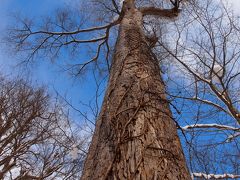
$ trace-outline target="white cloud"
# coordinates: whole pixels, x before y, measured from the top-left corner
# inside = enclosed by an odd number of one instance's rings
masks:
[[[225,0],[224,2],[228,4],[233,8],[234,12],[240,15],[239,8],[240,10],[240,0]]]
[[[76,159],[77,159],[79,151],[77,147],[73,147],[73,148],[70,152],[70,154],[71,158],[75,160]]]

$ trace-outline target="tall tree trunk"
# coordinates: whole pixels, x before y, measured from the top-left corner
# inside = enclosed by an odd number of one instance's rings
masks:
[[[120,24],[119,35],[115,49],[115,53],[111,70],[109,82],[102,108],[99,118],[97,122],[95,131],[83,171],[82,180],[144,180],[162,180],[166,179],[173,180],[187,180],[191,179],[187,168],[175,124],[172,118],[171,112],[165,96],[165,87],[160,75],[159,63],[153,58],[142,28],[142,13],[136,9],[132,0],[127,0],[123,6],[124,16]]]

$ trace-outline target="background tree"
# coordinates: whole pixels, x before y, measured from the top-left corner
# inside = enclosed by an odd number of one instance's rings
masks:
[[[0,108],[0,126],[1,130],[0,135],[0,179],[54,179],[58,178],[63,179],[78,179],[80,176],[84,158],[86,154],[85,150],[87,142],[87,138],[82,136],[78,128],[72,124],[59,103],[52,104],[49,96],[43,88],[32,88],[29,84],[22,80],[9,81],[1,77],[0,84],[0,99],[1,103]]]
[[[189,1],[187,7],[183,13],[184,21],[180,22],[175,22],[167,29],[174,29],[168,38],[175,37],[171,44],[167,44],[164,38],[160,39],[158,51],[161,49],[160,53],[165,52],[165,56],[169,58],[168,62],[172,69],[166,67],[166,71],[171,71],[166,73],[169,88],[168,92],[169,98],[175,107],[175,118],[183,120],[178,122],[182,125],[188,140],[184,149],[188,149],[189,157],[189,164],[192,172],[202,172],[206,175],[196,174],[196,177],[214,178],[207,174],[215,174],[227,171],[232,174],[239,174],[239,137],[239,98],[238,94],[239,90],[239,19],[226,4],[208,0],[199,2],[197,1]],[[217,178],[237,178],[240,176],[219,176],[214,177]]]

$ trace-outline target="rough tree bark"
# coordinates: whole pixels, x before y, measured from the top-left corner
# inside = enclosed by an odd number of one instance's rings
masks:
[[[122,180],[127,179],[146,180],[159,179],[180,180],[191,179],[190,175],[187,168],[177,132],[176,126],[173,120],[168,103],[166,99],[164,83],[161,78],[159,66],[157,60],[153,58],[149,43],[143,32],[142,23],[143,13],[135,7],[134,0],[129,0],[124,2],[122,10],[122,17],[119,31],[119,35],[115,49],[115,53],[109,79],[108,86],[100,115],[96,125],[96,128],[83,171],[82,180]]]

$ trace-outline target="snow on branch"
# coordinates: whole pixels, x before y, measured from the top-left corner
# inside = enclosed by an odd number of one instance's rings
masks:
[[[194,177],[202,178],[207,179],[227,179],[225,178],[235,179],[240,178],[240,175],[226,174],[219,175],[213,174],[196,173],[195,173],[192,173],[192,179],[194,180]]]
[[[238,128],[230,126],[218,124],[192,124],[194,125],[189,125],[182,127],[182,130],[187,130],[197,128],[214,128],[222,130],[231,130],[236,131],[240,130],[240,128]]]
[[[237,132],[232,135],[228,136],[227,141],[227,142],[231,142],[231,141],[239,136],[240,136],[240,132]]]

